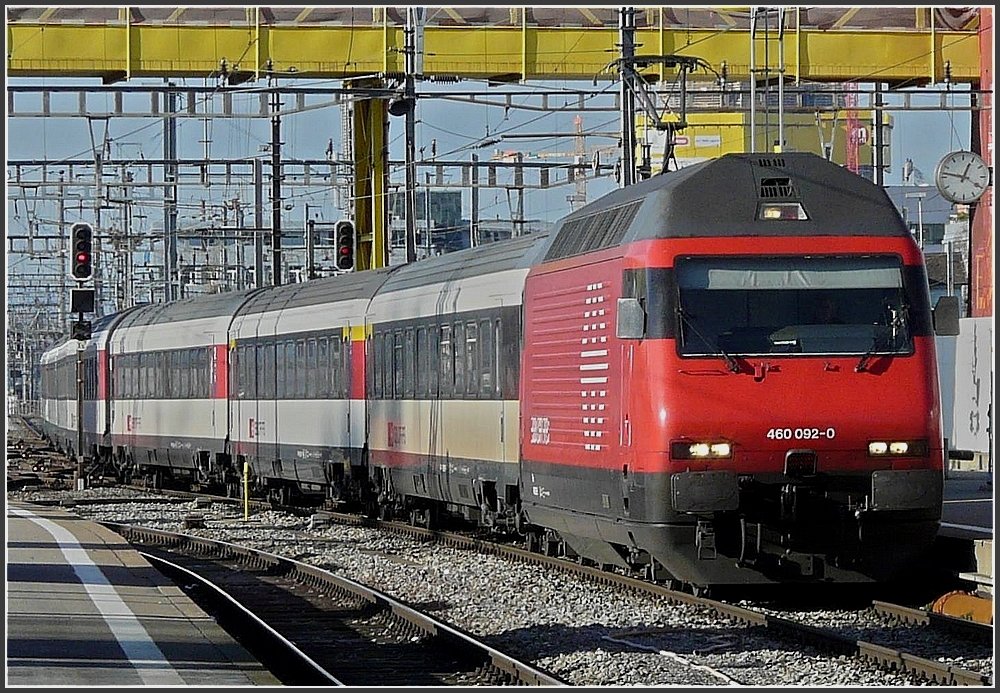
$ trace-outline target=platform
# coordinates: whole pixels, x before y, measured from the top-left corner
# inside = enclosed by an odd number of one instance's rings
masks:
[[[119,536],[104,527],[60,509],[7,501],[7,539],[6,686],[232,686],[281,685],[274,677],[208,615]]]
[[[974,585],[977,592],[992,595],[993,588],[994,498],[992,472],[950,469],[946,472],[943,499],[942,517],[937,547],[950,563],[955,564],[955,572],[963,579]]]

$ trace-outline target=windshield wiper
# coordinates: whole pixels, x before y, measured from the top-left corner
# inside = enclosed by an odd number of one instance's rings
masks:
[[[866,371],[869,363],[876,353],[883,342],[884,341],[885,333],[876,333],[869,348],[861,357],[855,368],[855,372],[861,372]]]
[[[893,345],[898,344],[899,335],[905,326],[906,306],[898,309],[886,305],[889,313],[889,324],[885,332],[876,332],[868,349],[861,357],[855,368],[855,372],[861,372],[866,371],[871,360],[882,346],[887,344],[891,337]]]
[[[678,312],[681,318],[702,341],[707,347],[716,349],[714,355],[722,357],[725,362],[729,371],[737,374],[740,370],[739,364],[735,358],[717,345],[713,345],[697,328],[689,315],[682,308],[678,308]]]

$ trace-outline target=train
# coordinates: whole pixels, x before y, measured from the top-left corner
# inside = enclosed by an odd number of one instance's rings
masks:
[[[808,153],[730,154],[657,175],[610,193],[562,218],[549,232],[532,233],[411,263],[295,283],[137,306],[96,320],[88,341],[65,340],[42,355],[41,419],[47,436],[64,450],[156,487],[179,483],[239,496],[245,486],[276,503],[312,502],[433,527],[451,519],[522,538],[530,549],[699,589],[730,585],[881,583],[903,575],[930,547],[939,527],[944,476],[941,412],[934,334],[958,333],[955,306],[931,305],[923,254],[882,188],[831,161]],[[82,426],[77,426],[77,361],[83,386]]]

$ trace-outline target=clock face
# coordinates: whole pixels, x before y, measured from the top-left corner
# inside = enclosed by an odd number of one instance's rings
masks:
[[[942,195],[951,202],[966,204],[974,202],[980,198],[990,183],[990,173],[989,168],[981,157],[972,151],[956,151],[945,155],[938,164],[935,173],[935,182]]]

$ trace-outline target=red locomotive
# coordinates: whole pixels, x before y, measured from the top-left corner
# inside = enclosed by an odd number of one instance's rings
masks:
[[[246,468],[254,488],[278,499],[359,500],[374,512],[429,525],[445,515],[460,515],[483,526],[520,531],[534,547],[697,586],[789,582],[852,582],[890,579],[928,548],[938,529],[943,481],[943,449],[933,324],[956,321],[944,307],[932,313],[922,255],[884,191],[853,173],[811,154],[730,155],[660,175],[606,196],[566,217],[554,230],[392,268],[163,306],[138,307],[100,333],[108,373],[87,405],[111,414],[87,418],[89,455],[114,461],[125,474],[212,484],[238,492]],[[49,383],[43,412],[63,411],[68,392]],[[52,436],[72,448],[75,437],[62,418],[47,417]],[[45,355],[46,372],[56,374],[73,350],[56,348]]]

